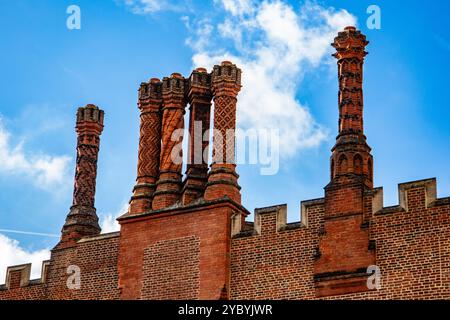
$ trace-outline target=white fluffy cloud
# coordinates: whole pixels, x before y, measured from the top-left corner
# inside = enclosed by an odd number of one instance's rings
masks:
[[[101,225],[102,233],[106,233],[118,231],[120,230],[120,226],[116,219],[128,211],[128,203],[124,203],[118,211],[117,213],[113,214],[114,213],[109,213],[102,215],[101,216]]]
[[[0,174],[9,174],[25,176],[32,180],[35,185],[45,189],[60,185],[68,181],[68,169],[71,159],[69,156],[52,156],[44,154],[31,154],[24,151],[22,142],[14,146],[11,144],[11,135],[4,127],[0,118]]]
[[[226,11],[230,12],[233,16],[236,16],[250,13],[253,11],[254,7],[254,1],[250,0],[215,0],[216,4],[221,2]]]
[[[50,249],[45,249],[34,251],[30,251],[22,248],[17,240],[12,239],[1,233],[0,234],[0,284],[4,284],[6,277],[6,270],[8,266],[18,265],[28,263],[32,263],[31,278],[32,279],[40,278],[42,262],[50,258]],[[102,233],[106,233],[118,231],[120,230],[120,226],[116,220],[116,218],[125,213],[128,209],[128,204],[124,203],[117,213],[108,213],[101,216],[101,223]],[[2,230],[5,231],[32,235],[51,236],[57,236],[57,235],[11,230]]]
[[[41,278],[42,262],[50,258],[50,249],[45,249],[34,251],[27,250],[20,246],[18,241],[10,238],[0,232],[0,284],[4,284],[6,277],[6,271],[8,266],[20,265],[21,264],[32,263],[31,275],[31,279]],[[106,233],[118,231],[120,230],[120,226],[116,220],[116,218],[125,213],[128,209],[128,204],[125,202],[116,214],[108,213],[101,216],[101,223],[102,233]],[[26,234],[32,235],[49,236],[53,237],[58,235],[12,230],[3,230],[3,231]]]
[[[242,79],[243,87],[239,97],[238,114],[238,126],[242,129],[278,129],[280,134],[280,156],[285,157],[294,156],[300,149],[318,146],[327,136],[327,131],[314,120],[306,105],[296,99],[296,94],[300,89],[301,81],[305,73],[330,60],[331,48],[330,44],[337,32],[349,25],[355,25],[357,19],[346,11],[323,7],[307,0],[297,12],[288,4],[280,0],[253,1],[249,0],[215,0],[227,14],[221,22],[213,22],[207,18],[198,19],[196,24],[184,19],[193,35],[186,42],[193,47],[195,53],[192,59],[195,66],[211,67],[223,60],[234,61],[243,71]]]
[[[29,251],[25,249],[20,246],[19,242],[4,235],[0,233],[0,251],[1,255],[0,264],[0,284],[4,284],[6,277],[6,270],[8,266],[12,266],[17,265],[28,263],[32,263],[31,275],[31,279],[41,278],[41,272],[42,262],[50,258],[50,249],[44,249],[36,251]]]

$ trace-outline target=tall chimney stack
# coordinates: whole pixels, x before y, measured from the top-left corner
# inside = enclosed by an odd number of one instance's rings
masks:
[[[207,200],[217,199],[226,196],[237,203],[241,203],[240,187],[238,184],[238,175],[235,170],[236,166],[235,161],[235,140],[237,96],[241,88],[241,70],[235,65],[228,61],[224,61],[219,65],[215,65],[213,69],[212,80],[212,85],[214,97],[214,120],[213,143],[213,160],[204,197]]]
[[[338,68],[339,94],[338,100],[339,112],[339,131],[335,145],[332,149],[331,164],[331,181],[325,188],[325,201],[324,228],[321,233],[319,240],[314,268],[314,277],[317,296],[324,296],[365,291],[369,290],[367,286],[367,268],[375,263],[375,249],[370,239],[370,226],[367,218],[371,213],[371,193],[373,188],[372,175],[372,157],[370,153],[371,149],[367,144],[363,128],[363,68],[364,58],[367,54],[365,47],[369,44],[364,35],[354,27],[346,27],[334,40],[332,45],[336,50],[334,56],[337,60]]]
[[[101,230],[98,223],[95,206],[95,194],[97,170],[97,166],[100,138],[103,128],[104,112],[91,103],[86,106],[78,109],[76,125],[77,141],[77,153],[76,168],[73,199],[73,203],[62,230],[62,235],[60,245],[69,245],[74,243],[80,238],[99,234]]]
[[[163,80],[162,91],[163,103],[162,114],[162,145],[161,149],[159,178],[152,205],[154,210],[165,208],[174,204],[180,200],[182,176],[182,150],[181,146],[182,140],[182,135],[174,135],[175,130],[181,134],[184,127],[184,118],[186,103],[185,95],[186,91],[186,79],[177,73],[173,73],[170,78],[166,76]]]
[[[192,72],[189,81],[188,97],[190,106],[189,129],[188,161],[187,165],[186,176],[182,192],[182,203],[185,205],[203,196],[208,178],[208,167],[207,158],[209,142],[209,137],[208,133],[210,128],[210,112],[212,95],[211,88],[211,75],[207,73],[206,69],[202,68],[198,68]]]
[[[129,213],[134,214],[143,213],[152,210],[152,205],[153,195],[156,189],[156,184],[159,174],[159,166],[161,146],[161,118],[162,96],[162,84],[159,79],[153,78],[147,83],[142,83],[139,90],[139,100],[138,105],[140,112],[140,132],[138,158],[137,175],[136,183],[130,203]]]

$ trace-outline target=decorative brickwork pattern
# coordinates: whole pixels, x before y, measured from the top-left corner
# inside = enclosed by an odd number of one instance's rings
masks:
[[[367,275],[365,271],[369,265],[374,265],[376,258],[375,248],[370,248],[370,225],[367,226],[364,211],[367,205],[364,195],[372,190],[373,186],[372,162],[371,149],[367,144],[363,128],[363,108],[362,79],[364,58],[367,53],[364,48],[369,44],[364,35],[353,27],[347,27],[343,32],[339,32],[332,45],[336,50],[335,56],[338,60],[339,97],[338,101],[339,111],[339,134],[332,150],[331,163],[331,181],[325,188],[325,221],[319,240],[317,257],[314,270],[317,295],[322,296],[352,292],[367,291]]]
[[[339,122],[338,126],[339,134],[337,138],[336,144],[332,150],[333,152],[331,160],[331,180],[338,182],[341,180],[346,180],[349,174],[356,176],[370,188],[373,188],[373,159],[370,153],[371,149],[367,144],[363,126],[363,70],[364,58],[367,54],[365,48],[369,43],[364,35],[353,27],[347,27],[343,32],[339,32],[332,45],[337,51],[334,55],[338,61],[338,69],[339,91],[338,103],[339,109]]]
[[[96,235],[100,233],[100,228],[98,224],[98,219],[94,205],[95,203],[95,194],[97,170],[97,164],[100,140],[100,136],[103,129],[104,112],[94,105],[90,104],[85,107],[78,109],[77,116],[76,131],[78,136],[77,143],[77,153],[76,168],[73,199],[73,203],[62,230],[61,246],[73,245],[75,241],[84,236]]]
[[[235,140],[236,118],[236,110],[237,96],[241,87],[241,70],[230,62],[225,61],[220,65],[215,65],[212,76],[214,99],[214,124],[213,147],[213,160],[205,194],[205,199],[210,200],[217,199],[226,196],[239,204],[241,201],[240,187],[238,184],[238,176],[235,169]]]
[[[182,193],[182,203],[185,205],[203,196],[208,177],[208,164],[203,155],[208,154],[210,122],[210,112],[212,95],[211,86],[211,75],[207,73],[206,69],[202,68],[198,68],[192,72],[189,81],[189,91],[188,95],[190,106],[189,129],[188,161],[186,172],[186,179],[184,182]]]
[[[157,161],[154,161],[154,155],[159,155],[161,145],[160,134],[160,118],[156,112],[154,113],[147,113],[141,114],[140,141],[139,143],[140,147],[138,155],[138,178],[148,177],[151,178],[157,178],[159,170],[159,156]]]
[[[235,162],[235,135],[234,131],[236,127],[236,106],[237,100],[235,97],[225,96],[219,96],[214,99],[215,108],[214,117],[214,127],[215,131],[221,134],[222,139],[214,139],[213,160],[215,164],[229,163],[234,164]]]
[[[142,83],[139,92],[140,125],[140,132],[138,158],[138,164],[136,184],[134,188],[129,210],[133,213],[143,213],[152,209],[153,194],[156,189],[156,183],[159,176],[159,166],[161,147],[161,118],[162,96],[162,84],[158,79],[154,78],[148,83]]]
[[[181,147],[177,153],[176,147],[181,145],[183,139],[181,131],[184,127],[184,118],[186,102],[185,93],[186,95],[186,79],[177,73],[175,73],[169,78],[163,78],[163,105],[162,128],[162,142],[160,162],[160,174],[152,205],[153,209],[158,210],[173,205],[180,199],[182,176],[182,152]],[[176,138],[175,132],[179,133]]]
[[[180,300],[185,299],[197,299],[199,292],[199,271],[200,241],[196,236],[183,237],[185,238],[172,239],[158,242],[154,245],[148,247],[144,252],[143,286],[142,299],[156,300],[161,299]]]

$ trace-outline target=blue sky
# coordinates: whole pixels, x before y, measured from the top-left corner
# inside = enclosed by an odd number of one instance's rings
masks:
[[[299,201],[323,196],[323,187],[329,182],[329,157],[337,129],[337,82],[335,61],[330,57],[331,49],[328,45],[341,25],[355,20],[370,42],[365,67],[364,91],[365,97],[365,129],[369,145],[373,148],[375,184],[384,187],[385,205],[397,204],[397,183],[437,176],[439,197],[450,196],[450,124],[450,31],[447,13],[450,9],[449,2],[401,1],[272,1],[256,2],[245,0],[188,1],[116,0],[90,1],[18,0],[0,2],[0,85],[3,89],[0,95],[0,228],[51,234],[59,233],[71,203],[75,153],[74,117],[77,107],[93,102],[105,110],[105,129],[102,136],[97,185],[96,207],[101,220],[111,222],[121,211],[129,199],[136,175],[139,114],[135,103],[139,82],[177,72],[188,76],[192,68],[204,64],[208,67],[228,57],[241,66],[245,75],[238,122],[243,128],[273,126],[280,130],[282,142],[279,173],[272,176],[262,176],[257,165],[238,166],[244,204],[251,212],[256,207],[288,203],[290,221],[299,220]],[[21,263],[23,259],[40,260],[57,241],[57,237],[1,232],[0,247],[10,253],[0,264]],[[81,30],[68,30],[66,8],[73,3],[81,8]],[[381,30],[368,30],[366,9],[372,3],[381,8]]]

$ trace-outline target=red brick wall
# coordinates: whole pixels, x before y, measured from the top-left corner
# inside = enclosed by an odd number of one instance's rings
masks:
[[[184,299],[188,300],[197,298],[199,294],[200,252],[200,239],[195,236],[190,236],[186,237],[160,241],[150,246],[144,251],[143,270],[143,278],[142,299],[154,300],[165,299]]]
[[[319,231],[323,223],[323,203],[308,208],[308,225],[300,224],[294,224],[277,231],[277,211],[270,211],[261,214],[261,229],[260,234],[256,235],[249,234],[245,236],[238,235],[232,239],[231,252],[231,299],[302,299],[314,297],[313,275],[314,271],[314,256],[318,247]]]
[[[12,279],[13,289],[8,290],[4,289],[0,289],[0,300],[5,299],[118,299],[119,295],[118,286],[117,261],[119,233],[107,234],[96,237],[82,239],[76,246],[69,248],[53,250],[51,256],[48,268],[47,277],[44,283],[39,280],[32,280],[29,285],[20,288],[20,282],[17,284],[16,273]],[[79,290],[68,289],[67,284],[67,280],[70,274],[67,274],[67,268],[71,265],[75,265],[80,268],[81,282],[81,286]]]
[[[171,209],[121,220],[121,231],[119,261],[119,286],[122,291],[122,299],[138,299],[150,297],[159,299],[180,298],[219,299],[224,287],[228,287],[229,275],[230,219],[232,212],[237,210],[228,202],[223,202],[201,207],[189,207],[182,209]],[[187,258],[197,260],[197,264],[190,262],[190,269],[181,266],[181,262],[173,263],[182,253],[178,250],[186,246],[190,252],[184,252],[189,256],[181,259],[186,262]],[[187,281],[191,282],[188,287],[183,289],[166,285],[161,285],[160,279],[149,279],[154,275],[158,275],[164,279],[174,276],[170,281],[174,284],[181,285]],[[180,247],[172,254],[162,253],[163,248]],[[150,292],[148,287],[143,291],[143,283],[158,292]],[[177,274],[176,267],[180,267],[179,272],[188,272],[183,275]],[[154,263],[157,253],[160,252],[158,263]]]
[[[78,242],[76,247],[60,250],[54,250],[52,254],[48,280],[48,299],[118,299],[119,293],[117,286],[118,281],[117,268],[117,260],[119,233],[114,234],[102,235],[97,237],[85,238]],[[70,274],[67,274],[67,268],[71,265],[75,265],[80,268],[81,280],[81,285],[79,290],[71,290],[67,288],[67,280]]]
[[[201,207],[192,206],[124,220],[120,239],[118,233],[82,239],[75,247],[53,251],[48,269],[46,281],[34,280],[24,287],[20,287],[24,274],[14,270],[10,273],[9,290],[0,285],[0,299],[119,299],[118,279],[121,275],[122,298],[147,299],[195,299],[217,299],[223,296],[223,287],[229,285],[229,298],[234,299],[317,299],[314,277],[314,265],[317,260],[319,238],[323,236],[325,204],[323,199],[303,202],[302,223],[286,223],[285,207],[281,206],[257,210],[254,225],[248,224],[230,240],[230,232],[236,233],[235,224],[241,220],[233,217],[233,226],[229,220],[240,209],[228,202],[215,203]],[[370,239],[375,247],[376,258],[375,263],[381,270],[381,289],[369,291],[324,297],[331,299],[450,299],[450,198],[435,199],[435,185],[432,180],[400,186],[400,206],[383,208],[379,200],[380,190],[374,191],[372,204],[365,205]],[[76,264],[81,268],[81,290],[67,290],[67,265]]]
[[[379,210],[370,217],[370,237],[376,244],[376,264],[381,270],[381,289],[372,291],[326,297],[330,299],[450,299],[450,198],[438,199],[427,204],[426,191],[422,186],[405,191],[408,211],[399,206]],[[313,274],[316,249],[318,245],[318,239],[323,227],[324,204],[319,204],[307,207],[307,216],[308,226],[293,224],[277,230],[277,211],[261,213],[261,234],[242,233],[232,238],[231,255],[231,299],[315,299]]]
[[[46,299],[46,288],[45,284],[39,283],[34,284],[32,283],[26,287],[14,286],[7,290],[6,288],[0,289],[0,300],[41,300]]]

